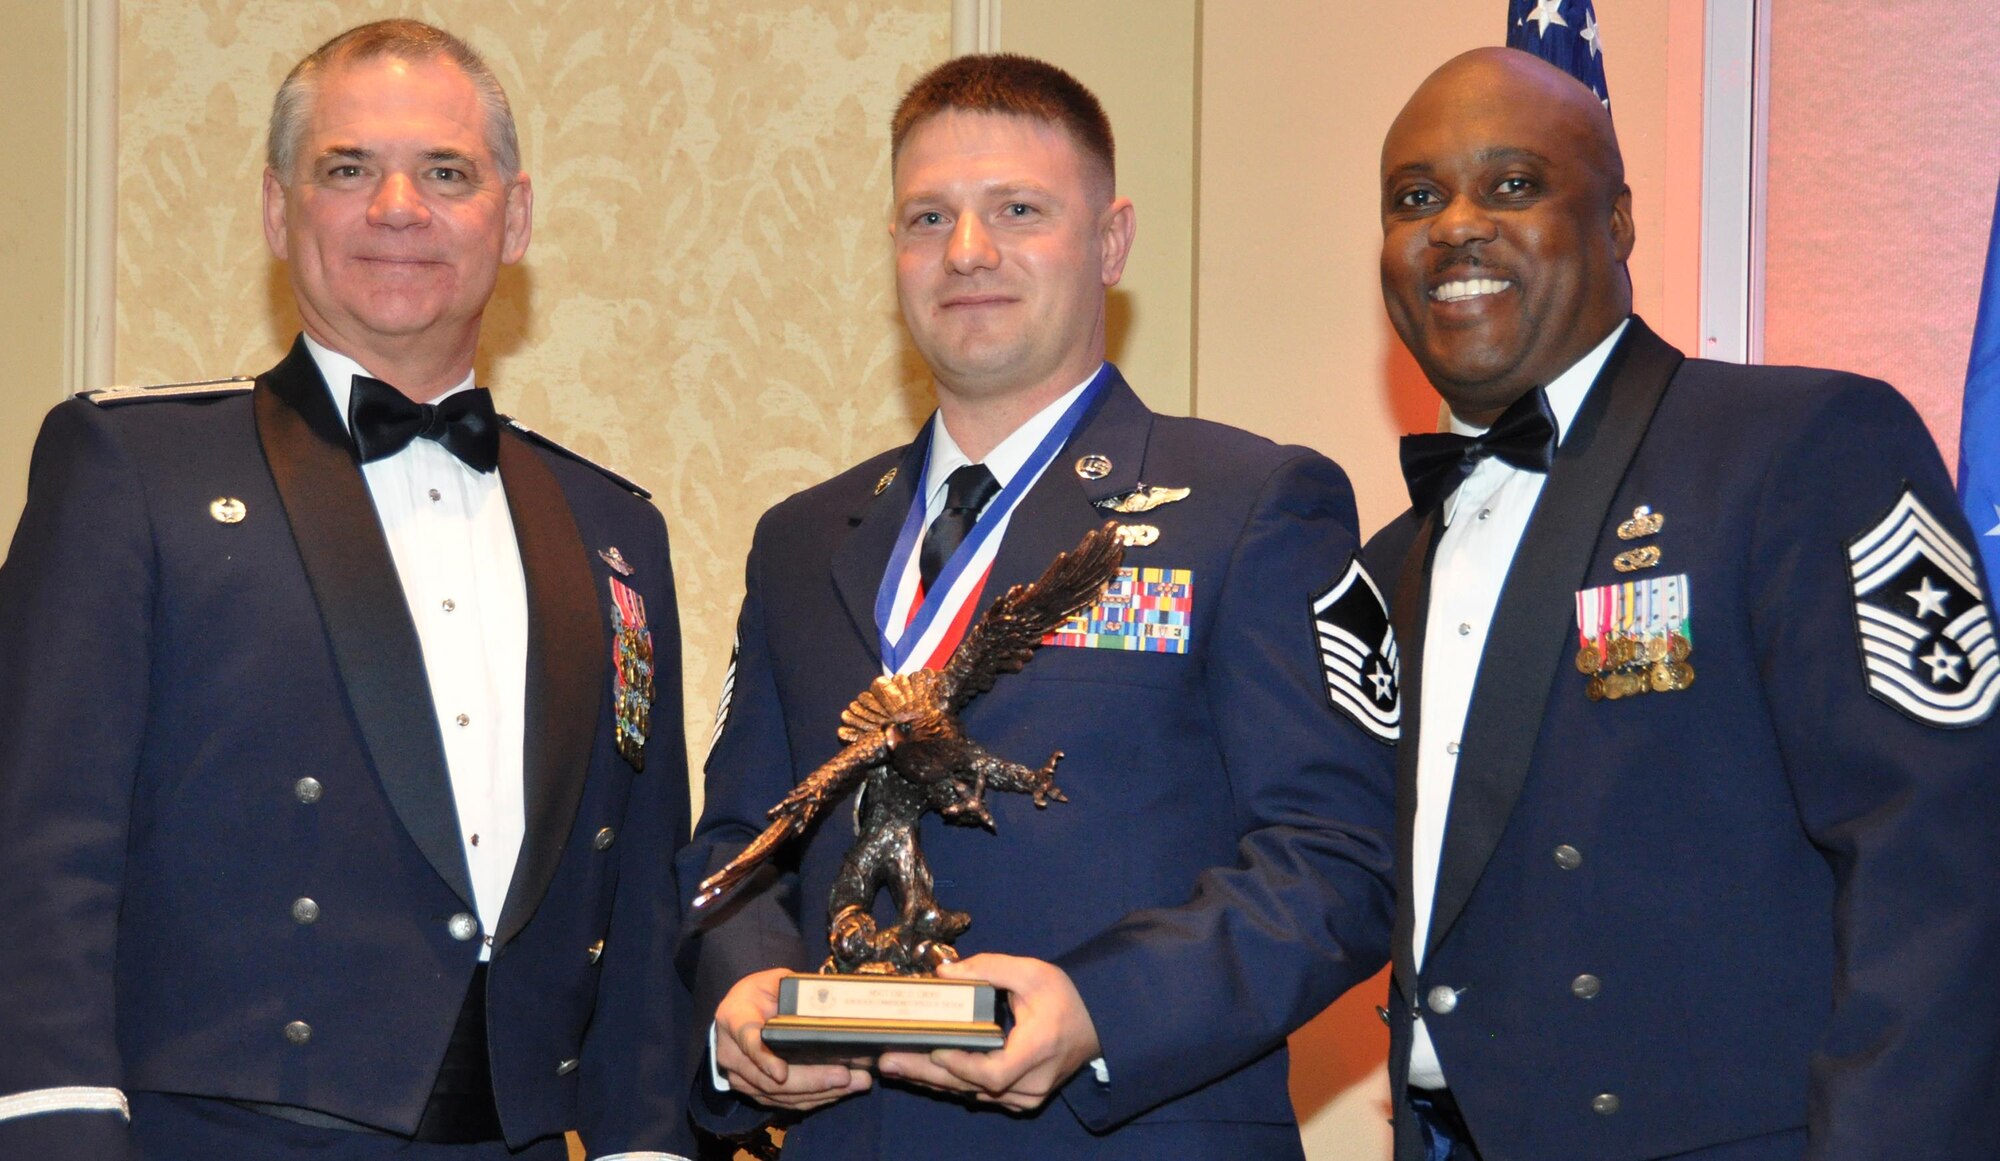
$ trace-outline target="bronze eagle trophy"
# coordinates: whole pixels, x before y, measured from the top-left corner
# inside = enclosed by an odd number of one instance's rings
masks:
[[[838,737],[846,746],[767,812],[772,821],[750,845],[700,885],[692,906],[701,909],[721,898],[795,835],[802,833],[856,780],[863,782],[857,816],[859,836],[844,858],[829,895],[829,956],[820,971],[848,975],[931,975],[939,965],[959,958],[951,943],[971,925],[970,915],[940,906],[919,842],[918,825],[924,813],[935,811],[952,824],[995,827],[984,797],[990,790],[1029,794],[1037,807],[1068,800],[1052,779],[1062,751],[1058,750],[1037,770],[996,756],[968,737],[956,716],[976,695],[991,688],[999,675],[1021,670],[1047,635],[1096,600],[1122,564],[1123,551],[1115,521],[1087,534],[1075,549],[1058,555],[1036,582],[1014,586],[993,603],[965,635],[944,668],[877,677],[843,712]],[[893,925],[879,929],[872,913],[873,899],[886,886],[899,911]]]

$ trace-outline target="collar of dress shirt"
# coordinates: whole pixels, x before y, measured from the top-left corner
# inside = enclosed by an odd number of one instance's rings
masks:
[[[1564,438],[1610,353],[1630,325],[1629,315],[1595,347],[1546,386],[1545,393],[1557,423],[1558,443]],[[1487,428],[1468,424],[1451,414],[1448,429],[1455,434],[1470,436],[1483,435]],[[1463,485],[1444,502],[1442,515],[1447,527],[1454,516],[1458,499],[1466,491]],[[1481,469],[1490,464],[1507,467],[1496,459],[1482,463]]]
[[[982,461],[1002,488],[1006,487],[1071,404],[1101,370],[1101,365],[1091,375],[1038,412],[1000,442]],[[972,462],[947,432],[941,412],[933,415],[931,444],[924,483],[927,510],[940,506],[942,493],[953,470]]]
[[[378,378],[351,358],[317,343],[309,334],[302,334],[303,339],[327,386],[337,414],[344,428],[348,425],[348,407],[352,389],[352,376],[359,375]],[[466,377],[458,384],[431,401],[435,403],[446,397],[470,389],[474,386],[474,372],[468,371]]]

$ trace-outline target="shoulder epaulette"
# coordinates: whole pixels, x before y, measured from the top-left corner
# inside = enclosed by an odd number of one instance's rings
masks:
[[[101,407],[167,399],[194,400],[239,394],[252,390],[255,380],[251,377],[236,376],[227,378],[143,386],[118,386],[79,392],[77,396]]]
[[[502,417],[507,427],[543,447],[593,470],[643,499],[652,500],[652,493],[623,476],[585,457],[527,426],[514,417]]]

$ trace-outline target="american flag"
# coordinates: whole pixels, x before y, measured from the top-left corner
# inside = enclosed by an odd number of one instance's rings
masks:
[[[1573,75],[1584,84],[1609,108],[1608,90],[1603,66],[1602,41],[1591,0],[1509,0],[1507,46],[1535,54]]]
[[[1991,587],[2000,575],[2000,196],[1996,196],[1995,211],[1964,389],[1958,479],[1959,499],[1978,539],[1978,549],[1984,561],[1989,604],[1996,597]]]

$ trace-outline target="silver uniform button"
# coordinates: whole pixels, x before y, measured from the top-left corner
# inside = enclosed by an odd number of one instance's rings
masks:
[[[479,926],[475,917],[467,912],[460,912],[451,916],[447,923],[447,929],[453,939],[462,942],[470,941],[478,934]]]
[[[319,802],[323,795],[323,784],[315,778],[308,776],[297,780],[294,787],[295,796],[302,804],[313,804]]]
[[[586,951],[588,962],[593,965],[597,964],[603,956],[605,941],[601,939],[594,942]]]
[[[1556,847],[1553,852],[1553,858],[1560,869],[1567,871],[1573,871],[1582,865],[1583,857],[1578,849],[1568,844],[1563,844]]]
[[[1448,986],[1440,985],[1432,988],[1427,995],[1427,1005],[1434,1013],[1442,1015],[1452,1013],[1458,1005],[1459,993]]]
[[[1620,1099],[1616,1094],[1608,1093],[1603,1093],[1594,1097],[1591,1102],[1592,1111],[1600,1115],[1608,1116],[1616,1113],[1620,1107]]]
[[[321,912],[320,905],[314,900],[308,897],[302,897],[294,901],[291,908],[291,915],[295,922],[301,925],[310,925],[317,921]]]
[[[297,1046],[305,1045],[310,1039],[313,1033],[310,1025],[302,1021],[295,1020],[285,1025],[283,1032],[285,1039],[291,1044]]]
[[[601,852],[610,849],[614,843],[616,835],[614,829],[610,827],[604,827],[597,832],[593,840],[594,849]]]
[[[579,1067],[580,1061],[575,1058],[560,1061],[556,1068],[556,1075],[560,1077],[575,1071]]]
[[[1570,989],[1573,995],[1581,999],[1587,1000],[1595,998],[1602,990],[1601,980],[1593,974],[1585,973],[1576,977],[1572,982]]]

